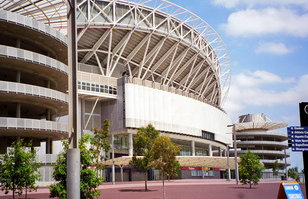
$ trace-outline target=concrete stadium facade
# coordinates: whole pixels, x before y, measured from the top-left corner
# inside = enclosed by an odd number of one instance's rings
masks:
[[[51,166],[56,160],[56,156],[52,154],[53,148],[53,141],[64,139],[68,137],[68,128],[67,124],[57,121],[57,118],[67,115],[68,109],[68,97],[66,92],[68,85],[67,48],[66,36],[44,24],[36,21],[31,18],[0,9],[0,115],[0,154],[5,153],[14,140],[23,139],[27,142],[31,140],[34,147],[39,147],[43,144],[45,147],[41,150],[45,153],[37,156],[37,160],[43,164],[40,169],[41,177],[40,181],[48,181],[52,180],[51,175],[52,171]]]
[[[222,82],[228,84],[229,74],[222,75],[222,69],[226,66],[219,61],[228,56],[227,52],[220,57],[206,38],[206,34],[215,33],[204,21],[191,14],[191,17],[183,21],[174,16],[163,11],[163,7],[178,9],[176,12],[184,11],[186,15],[190,13],[184,9],[165,1],[161,1],[158,8],[127,1],[97,1],[94,6],[92,2],[84,1],[78,4],[79,11],[77,19],[78,31],[79,82],[82,91],[81,102],[81,111],[83,116],[89,102],[83,102],[94,99],[93,104],[99,107],[97,113],[104,118],[108,118],[111,122],[111,131],[118,134],[135,134],[137,128],[151,123],[159,130],[177,140],[187,140],[191,149],[191,155],[195,155],[193,144],[202,146],[205,150],[207,155],[211,155],[212,148],[225,150],[231,136],[226,134],[229,130],[226,125],[230,123],[228,116],[220,107],[221,103],[228,88],[223,88]],[[93,83],[118,89],[113,94],[102,92],[91,92],[97,88],[92,88]],[[190,20],[195,21],[199,20],[199,26],[204,25],[202,34],[189,25]],[[81,129],[90,129],[100,124],[89,125],[88,118],[82,118]],[[129,136],[127,145],[129,155],[131,155],[132,136]],[[218,42],[221,48],[225,47],[217,34],[212,43]],[[202,133],[207,136],[213,139],[202,139]],[[92,10],[89,15],[89,8],[97,8]],[[91,88],[87,87],[86,83],[91,84]],[[108,97],[114,94],[113,98]]]
[[[138,128],[151,123],[164,135],[168,136],[176,143],[182,146],[181,156],[226,156],[227,145],[232,143],[229,124],[232,122],[221,106],[228,92],[231,75],[231,67],[228,52],[221,38],[211,26],[194,14],[185,9],[164,0],[140,1],[126,1],[106,0],[96,1],[86,0],[77,2],[78,75],[79,117],[80,121],[79,128],[80,135],[89,132],[95,127],[101,127],[103,119],[109,119],[111,123],[111,132],[115,137],[115,156],[133,156],[133,138],[136,134]],[[33,5],[8,3],[1,8],[31,17],[65,33],[66,29],[66,7],[64,1],[41,1]],[[66,100],[61,107],[56,105],[54,112],[48,113],[52,118],[64,116],[67,110],[66,105],[67,101],[65,92],[67,88],[67,75],[67,71],[50,86],[64,95]],[[66,43],[56,37],[50,44],[61,43],[62,46],[53,50],[65,49]],[[57,60],[65,66],[66,58]],[[62,38],[61,33],[55,33]],[[48,102],[41,102],[46,106]]]
[[[49,26],[38,22],[27,17],[21,16],[11,12],[0,10],[0,92],[0,124],[1,152],[6,151],[6,147],[10,145],[16,138],[31,138],[35,146],[39,145],[40,141],[45,140],[50,145],[51,140],[59,140],[67,137],[67,126],[56,121],[56,118],[67,114],[67,79],[68,69],[66,65],[66,37],[56,30],[52,30]]]

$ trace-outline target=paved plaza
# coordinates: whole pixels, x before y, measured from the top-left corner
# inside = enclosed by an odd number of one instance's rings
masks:
[[[212,180],[178,180],[166,181],[166,195],[168,199],[261,199],[274,199],[277,197],[280,181],[262,180],[259,185],[255,186],[250,190],[248,185],[236,185],[234,181],[229,182],[225,180],[220,180],[214,179]],[[150,181],[148,184],[149,191],[145,192],[144,189],[144,182],[140,181],[138,182],[130,182],[116,183],[114,186],[110,183],[105,183],[99,187],[102,193],[100,199],[159,199],[163,198],[162,191],[162,181]],[[38,191],[30,194],[29,198],[39,198],[44,199],[49,198],[49,192],[48,188],[43,187],[38,189]],[[3,192],[0,192],[0,198],[5,199],[12,198],[12,196],[5,196]],[[304,193],[304,188],[302,185],[302,189]]]

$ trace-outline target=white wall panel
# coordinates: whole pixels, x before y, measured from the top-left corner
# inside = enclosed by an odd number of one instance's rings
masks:
[[[198,136],[202,135],[201,131],[203,130],[215,133],[215,139],[225,143],[231,143],[231,129],[226,126],[231,123],[230,118],[222,111],[210,105],[197,100],[176,94],[156,89],[134,84],[127,83],[129,84],[125,84],[125,109],[126,127],[138,128],[144,126],[150,123],[154,125],[159,130],[171,132],[180,133]]]

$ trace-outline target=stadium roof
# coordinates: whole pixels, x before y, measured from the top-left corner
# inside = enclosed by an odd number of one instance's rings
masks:
[[[189,33],[193,39],[194,45],[198,48],[196,52],[206,55],[210,66],[213,72],[208,73],[201,65],[205,62],[199,56],[191,57],[188,52],[182,52],[188,55],[182,59],[193,67],[184,67],[184,61],[181,67],[176,67],[172,76],[162,76],[165,80],[156,80],[165,82],[166,78],[170,78],[169,85],[181,88],[183,90],[193,93],[197,96],[204,97],[206,101],[217,104],[219,106],[224,102],[229,90],[231,75],[231,66],[229,54],[223,41],[220,36],[207,22],[188,10],[170,2],[163,0],[124,0],[120,1],[116,0],[101,0],[97,1],[87,0],[77,0],[77,17],[83,17],[86,22],[85,27],[80,27],[81,30],[79,39],[86,30],[93,25],[96,26],[101,22],[99,20],[104,19],[109,20],[111,25],[117,23],[119,16],[111,18],[106,13],[115,8],[115,4],[128,5],[130,9],[121,15],[121,19],[127,15],[134,8],[139,8],[140,16],[144,18],[140,21],[145,24],[149,23],[149,16],[163,15],[172,16],[166,18],[175,20],[172,25],[174,28],[173,33],[178,34],[183,34],[178,38],[184,41],[188,34],[179,32],[184,31],[184,27],[193,29]],[[49,25],[65,33],[67,26],[67,1],[63,0],[0,0],[0,9],[17,13],[22,15],[31,17],[38,21]],[[150,80],[156,71],[146,72],[153,69],[148,66],[143,76]],[[164,67],[157,69],[157,73],[168,72]],[[95,52],[92,59],[99,59],[99,53]],[[186,76],[179,74],[186,68],[188,69],[184,73]],[[177,45],[173,43],[173,47],[177,49]],[[132,33],[127,33],[128,38]],[[103,56],[102,62],[106,61]],[[107,73],[110,68],[106,67]],[[171,45],[170,41],[165,42]],[[170,60],[171,55],[166,59]],[[154,13],[148,15],[147,12]],[[174,76],[179,76],[176,80]],[[184,47],[178,46],[179,49]],[[152,38],[154,40],[160,38]],[[178,56],[181,54],[173,54]],[[82,14],[87,12],[89,14]],[[209,79],[208,81],[202,80]]]

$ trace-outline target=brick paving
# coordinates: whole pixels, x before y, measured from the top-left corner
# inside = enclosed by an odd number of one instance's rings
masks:
[[[168,199],[262,199],[274,199],[277,197],[280,181],[263,181],[258,185],[249,190],[249,185],[236,185],[234,181],[229,182],[225,180],[219,180],[182,180],[166,181],[166,195]],[[148,184],[149,191],[144,193],[144,182],[130,182],[116,183],[114,186],[110,183],[105,183],[99,187],[102,193],[100,198],[107,199],[159,199],[163,198],[162,191],[162,185],[161,181],[150,181]],[[28,198],[37,198],[44,199],[49,198],[49,190],[46,188],[39,188],[37,192],[31,193]],[[12,196],[5,195],[0,190],[0,198],[5,199],[12,198]],[[302,189],[304,192],[304,188],[302,185]]]

